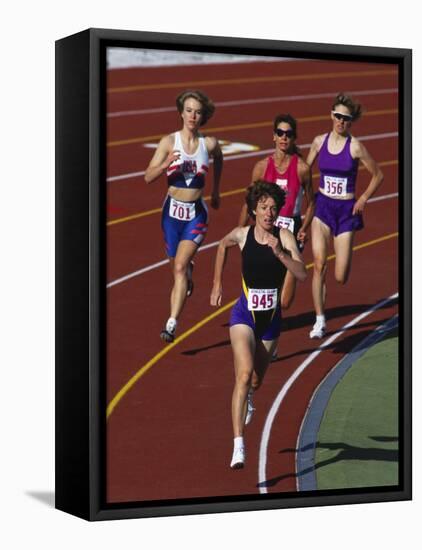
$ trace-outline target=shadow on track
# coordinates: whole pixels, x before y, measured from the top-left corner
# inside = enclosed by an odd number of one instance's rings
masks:
[[[339,451],[334,457],[320,462],[297,473],[289,473],[274,477],[263,482],[257,484],[257,487],[273,487],[282,481],[291,478],[296,478],[310,473],[325,466],[343,461],[375,461],[394,462],[398,463],[399,457],[399,453],[398,449],[368,448],[356,447],[341,442],[339,443],[317,443],[314,449],[320,449],[334,451]],[[399,442],[397,437],[374,436],[369,438],[375,441],[390,443]],[[303,452],[313,448],[313,444],[300,449],[283,449],[278,452],[281,454]]]

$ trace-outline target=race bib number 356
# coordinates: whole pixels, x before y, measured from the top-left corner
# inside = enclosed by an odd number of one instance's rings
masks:
[[[251,311],[261,311],[268,310],[276,308],[277,304],[277,289],[254,289],[250,288],[248,294],[248,309]]]
[[[343,197],[347,195],[347,178],[343,178],[327,176],[324,176],[324,188],[325,194],[334,197]]]
[[[171,197],[170,204],[169,213],[170,217],[183,221],[190,221],[195,218],[195,203],[189,203],[177,201]]]

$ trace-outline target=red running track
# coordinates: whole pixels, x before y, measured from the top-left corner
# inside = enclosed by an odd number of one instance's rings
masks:
[[[178,117],[173,107],[176,94],[189,87],[202,88],[217,104],[216,114],[204,130],[224,141],[253,145],[256,156],[233,159],[226,155],[222,183],[223,198],[219,211],[210,211],[210,227],[205,244],[215,243],[236,225],[245,187],[249,183],[252,167],[272,146],[271,120],[279,112],[289,112],[299,120],[299,144],[308,145],[316,134],[329,131],[331,100],[338,91],[354,92],[365,108],[364,117],[352,127],[356,137],[367,136],[366,146],[385,172],[385,180],[377,195],[384,199],[368,204],[365,211],[365,229],[356,235],[351,279],[345,287],[335,284],[331,265],[328,276],[327,314],[330,334],[376,303],[398,291],[398,200],[396,194],[398,190],[398,78],[396,66],[343,62],[295,61],[207,66],[206,72],[201,66],[110,70],[108,79],[107,232],[107,276],[109,283],[165,259],[159,211],[166,192],[165,178],[148,187],[140,174],[144,171],[154,150],[145,145],[158,142],[161,135],[179,129]],[[168,265],[159,266],[107,289],[107,499],[109,503],[234,495],[257,495],[258,487],[259,448],[266,417],[279,390],[294,371],[319,344],[307,338],[314,316],[311,295],[311,268],[306,283],[299,284],[295,303],[285,315],[285,325],[279,344],[279,359],[270,366],[266,379],[255,400],[256,413],[245,434],[248,454],[245,470],[233,471],[229,469],[232,447],[230,404],[234,378],[228,331],[228,308],[198,328],[198,324],[217,311],[209,305],[215,246],[198,252],[195,270],[195,292],[188,301],[178,327],[178,337],[194,327],[194,331],[157,360],[157,355],[165,348],[158,335],[168,315],[172,278]],[[325,374],[370,331],[398,310],[394,303],[375,312],[340,337],[311,364],[291,387],[274,420],[268,446],[266,478],[268,492],[291,492],[296,490],[295,453],[297,435],[311,395]],[[240,251],[231,250],[224,277],[224,305],[236,299],[240,291]],[[358,179],[358,193],[369,183],[369,174],[362,169]],[[304,252],[305,263],[312,263],[310,242]],[[139,378],[130,388],[124,387],[138,372]]]

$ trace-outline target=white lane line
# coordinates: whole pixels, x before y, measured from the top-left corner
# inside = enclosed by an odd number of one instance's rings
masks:
[[[169,263],[169,259],[165,259],[165,260],[152,264],[141,269],[131,273],[118,279],[114,280],[107,284],[106,288],[110,288],[140,275]],[[393,193],[391,194],[382,196],[369,199],[368,203],[395,198],[398,197],[398,193]],[[216,241],[200,247],[198,252],[204,251],[210,248],[217,246],[220,241]]]
[[[112,281],[106,285],[106,288],[110,288],[140,275],[147,272],[160,267],[169,263],[169,258],[164,260],[150,265],[137,271],[131,273],[118,279]],[[198,252],[200,252],[218,245],[220,241],[215,241],[215,242],[202,246],[199,248]]]
[[[216,107],[224,107],[275,102],[282,101],[298,101],[312,99],[334,98],[338,92],[302,95],[279,96],[275,97],[260,98],[240,100],[224,101],[215,103]],[[142,109],[136,110],[131,110],[119,111],[107,113],[107,118],[114,118],[128,116],[136,116],[148,114],[153,114],[169,112],[173,112],[176,108],[173,106],[166,107]],[[344,92],[347,94],[355,96],[376,95],[390,94],[398,92],[398,88],[387,88],[385,89],[365,90]]]
[[[388,298],[376,304],[361,314],[345,325],[337,332],[330,337],[301,363],[282,387],[273,403],[267,416],[261,438],[259,453],[258,478],[258,484],[260,493],[264,494],[268,492],[267,489],[266,470],[267,462],[267,451],[272,427],[274,420],[283,401],[289,390],[293,384],[318,355],[323,351],[335,340],[347,330],[378,309],[398,297],[398,292]]]
[[[260,156],[264,155],[269,154],[274,151],[274,148],[270,149],[256,151],[234,155],[226,156],[224,158],[224,162],[241,159],[244,158]],[[389,132],[387,133],[375,134],[363,136],[359,136],[359,141],[367,141],[381,139],[393,138],[398,136],[398,132]],[[145,170],[142,171],[129,173],[116,176],[111,176],[106,179],[107,182],[112,182],[124,180],[142,176],[145,175]],[[310,148],[311,144],[298,144],[301,149],[305,149]],[[211,159],[211,163],[214,161]]]

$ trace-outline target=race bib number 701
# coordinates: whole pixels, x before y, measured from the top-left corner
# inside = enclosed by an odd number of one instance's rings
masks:
[[[251,311],[261,311],[273,309],[277,306],[277,289],[254,289],[250,288],[248,294],[248,309]]]
[[[170,217],[183,221],[190,221],[195,218],[195,203],[188,203],[180,201],[174,200],[176,199],[171,198],[170,203],[169,213]]]

